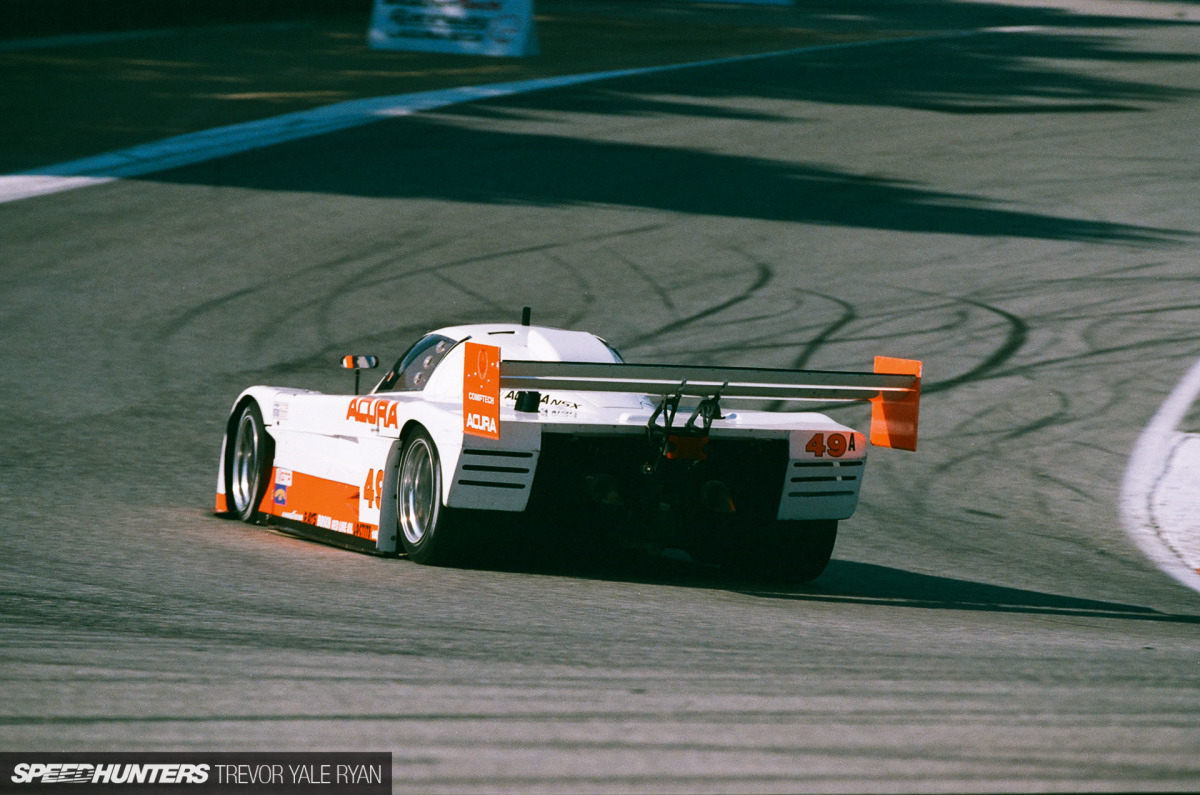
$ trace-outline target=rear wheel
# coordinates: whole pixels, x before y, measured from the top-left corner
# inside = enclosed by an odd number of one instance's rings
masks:
[[[461,540],[456,513],[442,504],[442,472],[436,445],[424,429],[418,428],[409,435],[401,455],[396,483],[396,512],[401,542],[410,559],[418,563],[436,565],[448,563],[456,559],[460,552]]]
[[[231,512],[244,521],[254,522],[258,507],[267,488],[273,461],[274,446],[271,438],[266,432],[261,413],[256,403],[248,402],[241,411],[232,430],[226,463],[226,491]]]

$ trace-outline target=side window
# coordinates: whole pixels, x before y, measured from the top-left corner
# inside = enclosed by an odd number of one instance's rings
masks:
[[[444,357],[455,345],[454,340],[438,335],[428,335],[413,345],[396,364],[379,385],[376,391],[418,391],[424,389],[430,375]]]

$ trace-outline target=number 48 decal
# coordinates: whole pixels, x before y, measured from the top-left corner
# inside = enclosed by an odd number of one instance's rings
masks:
[[[849,452],[856,451],[855,438],[853,434],[832,433],[828,435],[824,433],[816,433],[810,439],[804,449],[817,457],[823,457],[827,452],[830,457],[838,458]]]

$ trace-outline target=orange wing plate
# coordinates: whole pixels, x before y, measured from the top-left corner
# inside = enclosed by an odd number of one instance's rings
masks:
[[[920,389],[920,383],[923,366],[921,361],[876,356],[873,370],[878,374],[909,375],[916,377],[911,389],[903,392],[884,392],[871,399],[872,409],[870,440],[873,445],[915,451],[917,442]]]
[[[499,440],[500,404],[500,369],[501,351],[499,347],[467,342],[465,348],[463,387],[463,433],[496,440]]]

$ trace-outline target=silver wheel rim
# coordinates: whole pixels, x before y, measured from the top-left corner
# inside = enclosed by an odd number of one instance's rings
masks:
[[[418,437],[413,439],[405,451],[399,474],[397,488],[397,506],[401,528],[409,544],[417,545],[425,539],[433,526],[438,510],[437,477],[434,467],[432,449],[426,440]]]
[[[242,513],[252,506],[258,483],[258,446],[259,442],[257,425],[250,413],[246,411],[241,418],[236,435],[233,454],[231,484],[235,509]]]

